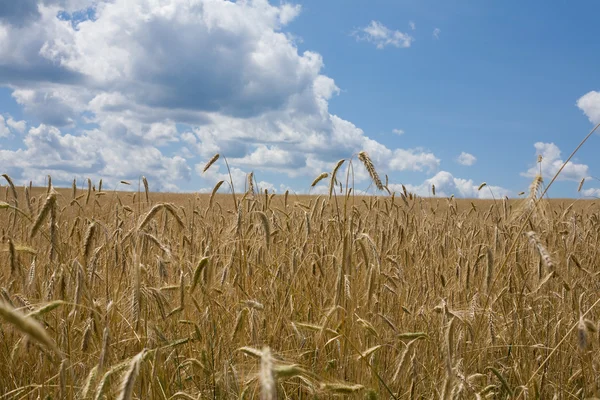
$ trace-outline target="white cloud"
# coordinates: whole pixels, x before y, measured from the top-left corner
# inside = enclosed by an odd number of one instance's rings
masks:
[[[1,114],[0,116],[0,138],[10,136],[11,133],[5,119]]]
[[[24,133],[27,124],[26,121],[22,120],[18,121],[14,120],[10,115],[6,121],[6,124],[13,130],[18,132],[19,133]]]
[[[156,148],[148,145],[120,143],[116,146],[110,146],[110,138],[101,130],[86,131],[76,136],[62,133],[58,128],[42,124],[29,130],[24,139],[24,147],[15,151],[0,150],[0,158],[11,170],[19,169],[18,180],[23,181],[32,180],[50,174],[58,181],[68,181],[75,177],[83,178],[90,177],[104,178],[107,183],[111,182],[115,183],[123,179],[135,179],[144,174],[158,189],[173,190],[177,188],[173,181],[189,178],[190,171],[185,159],[179,156],[166,157]]]
[[[14,25],[21,26],[27,21],[34,20],[40,17],[39,5],[58,5],[64,10],[76,10],[86,6],[89,2],[89,0],[44,0],[41,2],[37,0],[21,0],[17,1],[8,1],[2,4],[0,8],[0,22]]]
[[[439,28],[435,28],[433,31],[432,35],[435,39],[439,39],[439,38],[441,31]]]
[[[541,174],[544,179],[551,179],[558,171],[564,163],[561,157],[561,150],[553,143],[548,143],[538,142],[534,144],[537,156],[542,156],[541,167]],[[569,161],[560,174],[557,179],[562,180],[567,180],[578,181],[587,176],[589,168],[584,164],[579,164]],[[537,163],[520,175],[532,178],[540,173],[540,164]]]
[[[470,179],[455,178],[450,172],[445,171],[441,171],[432,177],[425,180],[421,185],[413,185],[409,184],[405,185],[407,190],[421,196],[431,196],[432,185],[435,185],[436,193],[436,197],[448,197],[452,195],[462,198],[479,198],[483,199],[490,198],[500,198],[512,194],[509,190],[498,186],[488,185],[481,190],[478,190],[479,184],[476,184]],[[391,184],[389,186],[391,190],[398,192],[402,191],[401,185]]]
[[[282,25],[286,25],[293,20],[299,15],[301,11],[301,5],[285,4],[285,3],[281,5],[279,15],[279,20]]]
[[[294,18],[300,10],[298,6],[284,5],[275,8],[264,1],[241,2],[237,3],[204,0],[192,1],[169,0],[159,3],[148,0],[118,0],[111,2],[100,1],[95,8],[95,20],[82,21],[75,30],[69,22],[56,18],[60,7],[39,5],[40,17],[24,29],[4,25],[8,37],[0,45],[1,64],[8,69],[22,68],[21,78],[38,79],[42,76],[53,81],[69,79],[89,87],[100,87],[103,92],[122,93],[128,101],[151,106],[225,112],[229,114],[248,115],[279,106],[292,96],[312,84],[322,65],[321,56],[312,52],[299,53],[279,29]],[[36,103],[52,101],[54,105],[66,103],[60,92],[37,91],[38,85],[30,85],[36,88],[35,92],[23,93],[18,99],[26,106],[38,97]],[[9,70],[5,75],[14,86],[16,72],[11,76]]]
[[[415,38],[406,33],[401,32],[397,30],[393,30],[387,27],[378,21],[372,20],[369,25],[354,32],[354,35],[357,40],[367,41],[376,45],[377,49],[382,49],[389,45],[399,48],[406,48],[410,47]]]
[[[600,198],[600,188],[589,188],[588,189],[584,189],[580,192],[586,197],[593,197]]]
[[[257,183],[257,187],[256,190],[260,192],[264,192],[266,188],[267,191],[268,190],[269,193],[277,192],[277,189],[274,184],[271,183],[266,181],[260,181]]]
[[[462,165],[466,166],[470,166],[474,165],[477,160],[477,158],[473,155],[469,153],[465,152],[461,152],[457,159],[457,162]]]
[[[416,25],[413,21],[409,21],[409,26],[413,31],[416,30]]]
[[[415,171],[432,171],[438,168],[440,164],[440,160],[433,154],[419,149],[411,149],[407,150],[403,149],[397,149],[393,151],[392,159],[389,163],[392,170],[402,171],[406,170]]]
[[[591,91],[577,100],[577,106],[582,110],[592,123],[596,124],[600,123],[600,92],[595,91]]]
[[[0,20],[0,84],[11,88],[13,97],[28,115],[42,123],[28,131],[25,121],[4,122],[8,129],[24,133],[23,143],[17,151],[4,150],[0,158],[7,161],[15,179],[28,180],[43,172],[69,180],[75,175],[98,176],[115,179],[130,179],[144,175],[160,189],[176,188],[198,171],[197,163],[219,152],[227,157],[237,180],[243,184],[247,171],[263,169],[293,177],[305,177],[308,182],[342,158],[347,158],[361,150],[368,151],[380,171],[435,171],[441,162],[433,153],[422,149],[389,148],[372,139],[351,122],[329,112],[329,101],[341,91],[333,79],[322,74],[324,62],[319,54],[309,51],[299,52],[292,35],[284,31],[285,26],[300,14],[301,8],[290,4],[272,5],[265,0],[231,2],[206,0],[100,0],[93,2],[93,18],[74,22],[57,18],[62,10],[74,11],[84,0],[27,0],[29,6],[36,5],[20,17],[20,22]],[[413,38],[373,21],[359,36],[380,46],[409,47]],[[219,177],[208,174],[196,178],[201,187],[212,183]]]
[[[41,85],[35,89],[16,89],[12,92],[12,96],[17,103],[23,106],[26,113],[30,115],[34,115],[43,123],[56,126],[72,126],[78,114],[86,110],[83,103],[85,94],[76,88],[71,87],[48,85]]]
[[[237,165],[241,165],[256,168],[261,168],[265,169],[272,168],[276,169],[281,168],[293,168],[302,167],[304,164],[304,157],[302,157],[297,153],[282,149],[278,146],[271,146],[259,145],[255,150],[241,158],[231,159],[231,162]]]
[[[23,133],[26,128],[26,121],[17,121],[13,119],[10,115],[7,116],[0,114],[0,138],[4,137],[5,138],[11,136],[11,134],[15,132],[19,133]]]
[[[404,130],[400,129],[392,129],[392,132],[398,135],[402,135],[406,132]]]

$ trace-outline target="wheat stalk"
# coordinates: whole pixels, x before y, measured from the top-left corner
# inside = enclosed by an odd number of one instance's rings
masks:
[[[247,176],[247,193],[251,195],[252,197],[254,194],[254,185],[253,181],[254,177],[254,173],[252,172],[250,172]]]
[[[136,380],[139,373],[141,363],[146,353],[146,349],[144,349],[139,353],[133,357],[129,365],[129,368],[124,377],[124,379],[121,385],[121,390],[117,399],[120,400],[128,400],[132,399],[133,393],[133,388]]]
[[[207,162],[202,171],[202,173],[204,173],[219,159],[220,155],[220,154],[217,153]]]
[[[51,192],[47,197],[42,209],[38,215],[35,222],[33,227],[30,233],[30,237],[33,238],[41,227],[44,221],[53,208],[55,208],[56,202],[56,194]]]
[[[330,175],[326,172],[323,172],[315,178],[311,184],[311,187],[315,187],[320,181],[328,177]]]
[[[260,397],[261,400],[277,400],[277,390],[275,377],[274,372],[273,361],[270,350],[267,346],[262,350],[261,357],[261,365],[260,369],[259,378],[261,388]]]
[[[363,164],[370,176],[377,189],[381,191],[385,189],[381,181],[372,161],[369,155],[364,151],[358,152],[358,158]]]
[[[257,216],[259,219],[262,225],[264,233],[265,243],[268,249],[271,241],[271,230],[268,218],[266,214],[264,212],[260,211],[254,211],[253,214]]]
[[[138,226],[138,230],[142,230],[152,219],[163,207],[164,209],[164,205],[163,203],[159,203],[152,207],[150,211],[144,216],[142,220]]]
[[[0,302],[0,317],[12,324],[19,330],[31,338],[44,345],[54,352],[55,354],[60,355],[60,351],[55,343],[46,332],[39,322],[32,318],[24,315],[20,312],[12,308],[8,305]]]
[[[146,203],[149,203],[149,187],[148,182],[145,176],[142,176],[142,180],[144,188],[145,193],[145,197]]]
[[[7,181],[11,190],[11,194],[12,194],[15,206],[16,207],[18,207],[18,197],[16,189],[14,184],[12,180],[9,175],[5,174],[0,175]]]
[[[329,197],[331,198],[337,180],[336,179],[337,173],[339,169],[345,161],[345,159],[342,159],[337,162],[332,171],[330,176],[329,193]]]

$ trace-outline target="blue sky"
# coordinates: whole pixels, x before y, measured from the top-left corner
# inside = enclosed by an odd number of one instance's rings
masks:
[[[546,182],[600,118],[600,63],[594,19],[600,10],[596,1],[458,2],[412,0],[398,1],[353,1],[341,0],[288,2],[199,0],[27,0],[0,3],[0,169],[20,184],[30,181],[41,185],[49,173],[56,185],[69,185],[72,179],[103,179],[105,187],[146,175],[153,190],[206,191],[227,175],[221,162],[202,175],[202,166],[216,152],[228,157],[236,187],[244,188],[245,176],[253,170],[260,187],[278,191],[308,192],[314,177],[331,170],[336,161],[366,149],[380,173],[389,175],[392,190],[403,184],[416,193],[427,196],[433,183],[438,194],[461,197],[514,196],[527,189],[542,154],[541,171]],[[551,197],[600,197],[600,163],[595,156],[598,138],[595,134],[569,165],[549,193]],[[357,165],[356,189],[373,191],[365,171]],[[576,188],[583,177],[587,180],[580,194]],[[484,180],[491,190],[476,191]],[[323,193],[325,184],[311,190]]]

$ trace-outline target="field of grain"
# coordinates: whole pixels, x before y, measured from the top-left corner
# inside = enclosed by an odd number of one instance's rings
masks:
[[[330,196],[303,196],[257,193],[248,186],[246,193],[208,195],[151,193],[143,189],[134,193],[86,189],[23,188],[5,184],[0,190],[0,399],[79,399],[366,398],[370,399],[589,398],[600,396],[599,277],[600,212],[597,202],[539,199],[541,180],[520,200],[475,201],[440,198],[423,199],[406,192],[359,198],[324,175],[321,184],[335,187]]]

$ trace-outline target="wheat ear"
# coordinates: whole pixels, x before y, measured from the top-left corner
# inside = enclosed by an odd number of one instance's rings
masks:
[[[377,172],[371,159],[366,151],[360,151],[357,158],[361,161],[368,172],[371,178],[377,189],[381,191],[384,190],[384,187]]]
[[[149,187],[148,182],[145,176],[142,176],[142,181],[144,186],[146,203],[149,203]]]
[[[261,366],[259,376],[259,380],[261,388],[260,397],[261,400],[277,400],[277,391],[275,378],[274,373],[273,361],[270,350],[267,346],[262,350],[261,359]]]
[[[247,193],[251,195],[254,195],[254,185],[253,180],[254,176],[253,172],[250,172],[247,176]]]
[[[16,189],[12,180],[7,174],[2,174],[1,176],[7,181],[9,185],[15,202],[15,206],[19,207],[18,206],[18,198],[17,194]]]
[[[12,308],[4,303],[0,303],[0,316],[7,321],[11,323],[22,332],[49,348],[57,354],[61,354],[55,342],[50,337],[39,322],[32,318],[24,315],[20,312]]]
[[[323,172],[315,178],[313,182],[311,183],[311,187],[315,187],[320,181],[328,177],[330,175],[326,172]]]
[[[46,217],[54,206],[56,202],[56,193],[51,193],[47,197],[43,207],[36,220],[29,237],[33,238],[36,234],[42,225]]]
[[[219,158],[221,154],[217,153],[210,159],[204,167],[202,173],[206,172]]]
[[[331,198],[334,188],[336,180],[336,176],[339,169],[345,161],[345,159],[340,159],[336,164],[330,176],[329,195],[330,199]]]
[[[129,368],[126,374],[121,386],[121,390],[119,395],[118,400],[128,400],[132,399],[133,394],[133,390],[135,382],[139,373],[141,362],[146,352],[146,349],[144,349],[139,353],[133,357],[129,365]]]

